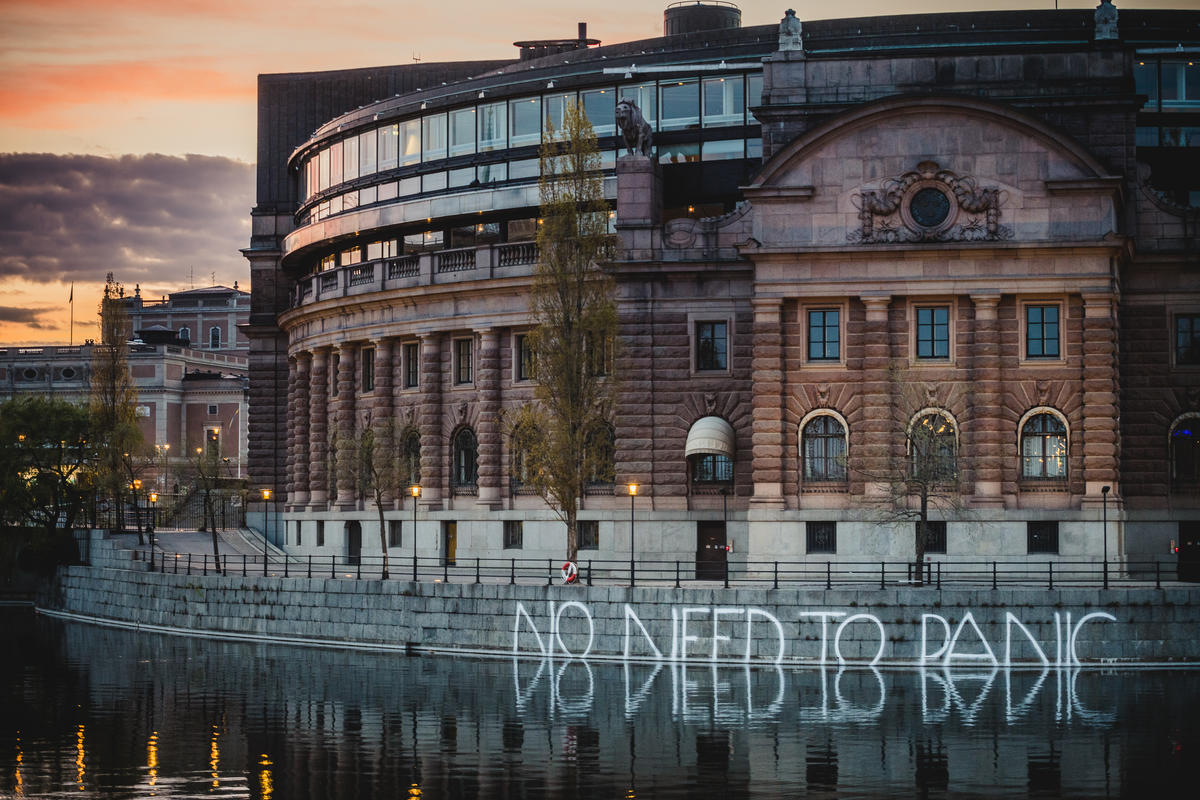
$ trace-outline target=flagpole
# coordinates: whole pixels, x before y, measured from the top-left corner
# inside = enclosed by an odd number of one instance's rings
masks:
[[[69,346],[73,346],[73,281],[72,283],[69,297],[70,313],[70,323]]]

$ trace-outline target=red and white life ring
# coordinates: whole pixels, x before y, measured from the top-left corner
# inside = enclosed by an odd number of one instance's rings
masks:
[[[564,584],[571,584],[576,582],[578,578],[578,566],[573,562],[568,561],[561,567],[562,580]]]

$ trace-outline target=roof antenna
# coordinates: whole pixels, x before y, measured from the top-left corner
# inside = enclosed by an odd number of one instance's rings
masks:
[[[418,62],[418,64],[421,60],[421,59],[420,55],[416,53],[413,53],[412,57],[412,61],[414,62]]]

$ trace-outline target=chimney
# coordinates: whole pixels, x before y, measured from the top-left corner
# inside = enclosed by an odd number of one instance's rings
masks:
[[[581,42],[586,41],[587,37],[587,22],[578,22],[578,38]]]

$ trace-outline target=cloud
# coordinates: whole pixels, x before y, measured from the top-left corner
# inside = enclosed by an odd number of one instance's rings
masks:
[[[38,310],[5,306],[0,306],[0,323],[18,323],[36,329],[50,330],[57,327],[53,324],[40,321],[41,317],[49,312],[45,309]]]
[[[246,264],[238,251],[250,241],[249,211],[253,201],[253,165],[223,157],[147,155],[112,158],[78,155],[0,154],[0,283],[17,278],[41,284],[57,281],[101,281],[110,270],[124,283],[185,284],[192,269],[204,284],[213,271],[224,279],[246,273]]]

